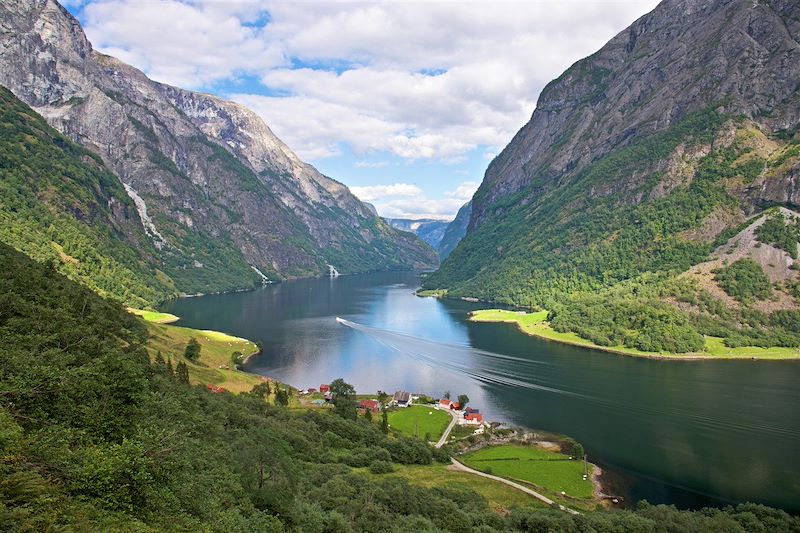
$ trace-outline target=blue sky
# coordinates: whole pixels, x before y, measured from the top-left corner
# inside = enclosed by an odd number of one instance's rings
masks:
[[[273,131],[304,159],[324,173],[348,185],[361,198],[374,203],[383,216],[450,218],[479,185],[489,162],[529,118],[542,87],[577,60],[595,51],[614,35],[655,6],[656,0],[577,0],[494,2],[435,0],[424,2],[316,2],[209,0],[67,0],[67,7],[82,23],[95,48],[138,67],[155,80],[236,100],[260,114]]]

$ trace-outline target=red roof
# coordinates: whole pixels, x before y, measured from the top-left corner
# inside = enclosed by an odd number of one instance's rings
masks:
[[[440,406],[446,407],[449,408],[451,407],[452,403],[449,399],[441,399],[439,402]]]
[[[368,409],[374,411],[379,410],[380,406],[379,402],[375,400],[361,400],[359,404],[359,408]]]
[[[451,405],[451,409],[457,410],[460,409],[460,404],[455,402],[452,402]]]
[[[482,415],[478,413],[470,413],[465,415],[465,419],[470,421],[474,420],[480,422],[484,421],[483,420]]]
[[[321,384],[319,388],[319,391],[325,393],[323,392],[328,392],[330,389],[329,385],[325,384]]]
[[[225,392],[226,389],[216,386],[212,384],[207,384],[207,389],[211,392],[215,394]]]

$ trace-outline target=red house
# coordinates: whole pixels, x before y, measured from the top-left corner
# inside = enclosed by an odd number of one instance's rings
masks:
[[[471,413],[466,415],[465,414],[464,420],[465,418],[466,423],[471,424],[479,425],[482,424],[483,420],[482,415],[479,413]]]
[[[439,402],[439,407],[445,409],[451,409],[453,404],[449,399],[441,399]]]
[[[373,413],[377,413],[380,409],[380,403],[376,400],[361,400],[359,404],[359,409],[369,410],[373,412]]]
[[[329,385],[325,384],[321,384],[319,388],[319,391],[324,394],[324,393],[328,393],[330,390],[330,389]]]

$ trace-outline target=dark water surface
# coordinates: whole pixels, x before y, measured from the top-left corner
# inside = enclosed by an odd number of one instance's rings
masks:
[[[271,376],[299,387],[315,387],[341,376],[361,391],[404,389],[437,397],[446,390],[470,395],[471,403],[491,418],[572,436],[584,445],[591,459],[613,473],[619,484],[613,488],[631,501],[642,498],[689,507],[740,501],[757,501],[800,512],[800,364],[793,362],[749,361],[662,361],[632,358],[541,341],[519,333],[513,325],[469,323],[465,318],[480,305],[413,296],[419,280],[413,273],[382,273],[317,280],[304,280],[273,285],[251,292],[209,296],[172,301],[163,308],[183,318],[178,325],[223,331],[264,343],[264,353],[248,362],[248,371]],[[337,315],[353,325],[336,323]]]

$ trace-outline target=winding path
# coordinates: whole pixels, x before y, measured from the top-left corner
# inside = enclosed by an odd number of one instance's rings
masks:
[[[436,448],[440,448],[446,443],[450,433],[458,421],[458,415],[454,412],[452,410],[448,410],[448,413],[451,415],[452,419],[450,423],[438,441],[435,445]]]
[[[545,496],[525,486],[510,480],[497,476],[475,470],[461,463],[454,458],[451,457],[451,461],[454,468],[460,471],[473,474],[506,484],[530,495],[540,500],[548,505],[554,505],[556,502]],[[558,505],[559,509],[568,513],[576,515],[580,514],[579,512],[559,504]]]

